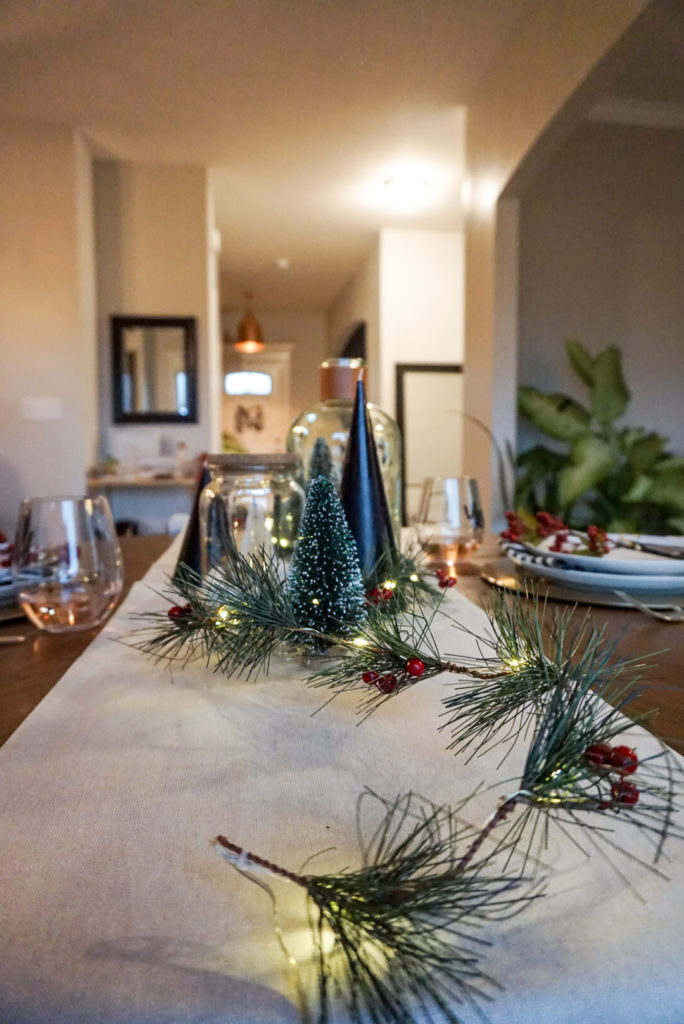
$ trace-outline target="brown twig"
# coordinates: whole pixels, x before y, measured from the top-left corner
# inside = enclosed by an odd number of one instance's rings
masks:
[[[486,839],[490,834],[513,810],[518,803],[519,794],[514,794],[503,800],[480,832],[473,841],[464,855],[456,866],[456,870],[462,871],[468,866]]]
[[[251,864],[265,869],[274,874],[283,877],[308,890],[308,883],[306,878],[281,867],[257,855],[247,851],[243,848],[238,846],[230,841],[222,835],[217,835],[214,841],[227,850],[233,853],[244,862],[244,865],[247,869]]]
[[[468,675],[473,678],[488,680],[497,679],[507,675],[511,675],[513,670],[503,666],[497,669],[477,669],[471,666],[461,665],[454,662],[447,661],[442,663],[442,669],[449,672]]]

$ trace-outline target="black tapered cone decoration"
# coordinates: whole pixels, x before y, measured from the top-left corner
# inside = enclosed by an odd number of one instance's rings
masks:
[[[172,578],[175,578],[181,564],[188,566],[198,573],[201,573],[202,565],[200,531],[200,498],[203,490],[210,480],[210,474],[206,460],[202,460],[198,474],[190,518],[186,527],[179,555]]]
[[[364,383],[361,377],[357,382],[355,402],[343,471],[340,498],[352,533],[356,541],[363,578],[367,584],[374,582],[377,568],[382,561],[386,562],[388,554],[396,551],[389,510],[379,465],[370,418],[367,410]]]

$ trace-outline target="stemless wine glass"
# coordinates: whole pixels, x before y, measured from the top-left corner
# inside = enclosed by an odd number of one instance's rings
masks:
[[[472,555],[479,547],[483,539],[484,522],[477,481],[470,477],[431,477],[424,480],[417,520],[418,538],[428,563],[432,566],[445,570],[449,576],[456,577],[458,565]]]
[[[103,496],[92,497],[39,497],[24,500],[20,508],[14,549],[13,572],[20,587],[18,601],[30,620],[38,627],[52,633],[89,629],[102,623],[113,608],[122,589],[123,577],[121,554],[108,502]]]

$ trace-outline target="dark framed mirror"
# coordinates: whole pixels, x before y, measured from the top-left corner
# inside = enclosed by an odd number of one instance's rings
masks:
[[[141,316],[116,316],[111,317],[114,423],[197,423],[197,322],[195,317]]]

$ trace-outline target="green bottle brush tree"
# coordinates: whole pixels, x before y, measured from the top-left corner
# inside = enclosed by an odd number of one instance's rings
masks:
[[[566,342],[566,351],[572,367],[588,391],[587,405],[561,393],[545,393],[531,386],[518,388],[519,411],[527,420],[556,443],[551,446],[540,443],[517,456],[516,508],[533,513],[543,510],[559,515],[571,528],[583,529],[593,523],[613,532],[657,534],[684,533],[684,459],[667,451],[667,438],[647,428],[617,425],[632,397],[624,379],[620,349],[610,345],[593,357],[577,339]]]

